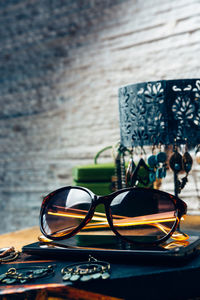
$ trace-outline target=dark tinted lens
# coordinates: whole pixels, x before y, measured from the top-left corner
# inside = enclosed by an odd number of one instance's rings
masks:
[[[166,236],[170,232],[174,225],[176,221],[176,211],[175,206],[169,195],[165,193],[159,192],[153,190],[143,189],[133,189],[133,190],[121,193],[112,200],[110,207],[113,221],[113,225],[120,235],[124,236],[132,241],[136,241],[145,243],[149,242],[153,242],[162,238]]]
[[[44,231],[47,235],[51,235],[53,237],[59,237],[70,233],[80,225],[80,224],[85,218],[87,214],[90,209],[92,203],[92,199],[89,193],[83,190],[76,188],[67,188],[61,190],[57,192],[49,198],[46,206],[45,206],[42,217],[42,226]]]

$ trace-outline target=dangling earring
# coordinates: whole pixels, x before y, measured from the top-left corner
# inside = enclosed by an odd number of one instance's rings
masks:
[[[131,185],[131,179],[134,171],[136,167],[136,166],[133,159],[133,147],[130,151],[130,157],[128,165],[126,171],[126,187],[130,187]]]
[[[144,148],[141,145],[141,150],[139,162],[138,161],[137,165],[133,171],[131,175],[131,177],[130,186],[134,187],[135,186],[143,186],[148,187],[149,183],[149,168],[145,162],[144,158],[143,160],[143,155],[146,155]]]
[[[167,156],[165,152],[161,151],[161,146],[160,144],[160,149],[159,153],[156,156],[157,165],[156,176],[158,179],[162,179],[162,178],[166,177],[166,164]]]
[[[117,154],[115,158],[115,190],[118,190],[126,187],[125,178],[125,159],[124,155],[125,155],[126,148],[121,145],[120,144],[117,150]]]
[[[170,167],[174,173],[174,175],[175,195],[179,195],[177,194],[180,193],[181,189],[181,183],[179,179],[178,178],[178,174],[181,170],[182,172],[182,156],[178,151],[177,145],[175,140],[174,151],[174,152],[170,158],[169,163]]]
[[[185,147],[185,153],[183,154],[182,161],[182,167],[186,174],[186,176],[182,178],[181,187],[182,190],[185,186],[188,180],[187,178],[189,173],[190,172],[192,168],[193,160],[191,156],[188,151],[188,146],[186,142]]]
[[[174,153],[171,157],[169,163],[171,168],[174,172],[175,190],[175,195],[176,195],[181,192],[181,191],[185,186],[188,181],[188,175],[192,168],[193,160],[191,156],[188,151],[188,146],[186,141],[185,148],[185,152],[182,157],[180,153],[178,153],[177,147],[175,144],[175,149]],[[183,170],[186,174],[180,181],[178,178],[178,173]]]
[[[178,151],[177,146],[175,146],[175,148],[174,152],[171,157],[169,161],[169,164],[172,170],[178,174],[182,169],[182,156]]]
[[[155,171],[157,164],[157,159],[155,154],[154,156],[155,145],[153,145],[152,150],[152,155],[148,157],[147,162],[147,163],[149,167],[149,180],[152,184],[156,179],[156,171]]]
[[[121,147],[121,157],[120,161],[121,167],[121,188],[126,188],[126,176],[125,161],[125,155],[126,149],[125,147]]]

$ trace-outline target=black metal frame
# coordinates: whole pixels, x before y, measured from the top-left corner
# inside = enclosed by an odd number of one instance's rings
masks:
[[[189,147],[194,147],[200,143],[200,78],[194,79],[164,80],[132,84],[119,88],[119,108],[120,124],[121,146],[130,147],[157,145],[162,144],[166,145],[173,144],[175,139],[177,144],[183,144],[188,143]]]

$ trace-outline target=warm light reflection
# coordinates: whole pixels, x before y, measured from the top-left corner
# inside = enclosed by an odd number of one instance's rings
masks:
[[[164,223],[169,222],[175,222],[176,220],[176,219],[174,216],[173,218],[161,219],[153,219],[147,220],[135,221],[134,223],[133,219],[135,218],[127,218],[125,223],[124,220],[119,220],[113,225],[118,226],[126,226],[143,225],[155,225],[157,228],[157,222],[161,223],[166,222]]]
[[[177,231],[175,231],[171,237],[173,239],[179,241],[184,241],[189,239],[189,236],[187,234]]]
[[[86,215],[84,214],[83,216],[83,214],[67,213],[63,212],[65,213],[61,212],[63,213],[57,212],[48,212],[48,215],[52,215],[66,217],[71,217],[75,218],[84,219]],[[101,217],[95,217],[95,214],[94,217],[92,219],[95,221],[105,221],[108,219],[104,217],[105,218]]]
[[[182,241],[172,242],[166,245],[162,245],[163,248],[166,249],[173,249],[179,247],[185,247],[189,245],[189,241],[184,240]]]
[[[175,212],[171,211],[172,212],[167,212],[161,213],[142,216],[132,217],[128,217],[117,215],[113,215],[113,222],[115,227],[120,227],[137,226],[146,225],[150,226],[155,227],[167,235],[171,230],[172,226],[169,227],[165,224],[171,222],[175,223],[176,219]],[[105,213],[95,212],[92,221],[97,221],[93,223],[89,222],[84,228],[85,230],[92,229],[90,230],[98,229],[102,229],[104,230],[110,227],[107,220]],[[82,219],[82,220],[86,217],[87,211],[76,209],[71,208],[66,211],[59,211],[57,206],[57,212],[49,211],[47,214],[57,216],[69,218]],[[175,231],[171,237],[173,240],[183,241],[189,238],[187,235],[177,231]],[[69,229],[62,230],[62,234],[60,230],[58,235],[62,235],[66,234],[66,230],[70,232],[72,230],[68,228]]]
[[[61,213],[66,213],[72,217],[73,217],[75,213],[77,215],[79,214],[85,217],[88,213],[88,210],[79,209],[75,208],[65,208],[61,206],[55,206],[54,204],[53,209],[54,207],[53,212],[55,211]],[[103,211],[103,213],[95,211],[94,214],[94,216],[101,216],[106,218],[106,215]],[[113,215],[113,217],[118,218],[125,218],[127,217],[117,215]],[[51,209],[50,211],[52,212]],[[60,212],[59,210],[60,208]]]
[[[189,237],[188,235],[179,231],[174,231],[171,237],[171,238],[178,241],[183,241],[188,239]],[[166,236],[171,230],[171,228],[167,228],[169,227],[163,225],[157,224],[157,226],[156,227],[163,231],[165,234],[166,232]]]
[[[176,217],[174,216],[174,212],[167,212],[165,213],[153,214],[144,216],[136,217],[132,217],[116,216],[119,218],[113,218],[114,224],[116,226],[125,226],[142,225],[155,223],[160,222],[158,223],[169,222],[174,222],[176,221]],[[85,215],[84,214],[80,214],[64,212],[50,212],[49,210],[48,214],[51,215],[66,217],[71,217],[75,218],[84,219]],[[106,223],[100,223],[90,224],[93,226],[101,226],[107,224],[107,219],[108,218],[104,217],[96,216],[96,212],[91,220],[96,221],[103,221]],[[105,214],[101,214],[103,215],[105,216]]]
[[[117,227],[125,227],[132,226],[147,225],[155,227],[167,234],[171,231],[171,226],[170,228],[165,225],[159,223],[175,222],[176,221],[176,217],[174,216],[174,212],[166,212],[164,213],[154,214],[150,215],[135,217],[129,218],[131,217],[118,216],[115,219],[113,216],[114,226]],[[95,223],[88,223],[85,227],[86,230],[100,228],[100,229],[104,228],[109,228],[109,225],[106,217],[100,217],[101,214],[101,216],[105,216],[105,213],[95,213],[92,219],[94,221],[99,221]],[[53,212],[49,211],[48,214],[51,215],[66,217],[71,217],[80,219],[84,219],[86,215],[79,213],[75,213],[77,209],[73,209],[72,208],[73,212]]]

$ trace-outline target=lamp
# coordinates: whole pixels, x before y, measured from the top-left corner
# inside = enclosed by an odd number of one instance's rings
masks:
[[[138,83],[129,85],[119,88],[119,102],[120,124],[120,137],[121,145],[128,148],[150,146],[154,147],[160,145],[173,145],[174,155],[171,159],[170,164],[174,173],[175,193],[176,195],[181,191],[178,188],[178,174],[180,170],[176,170],[175,166],[177,161],[181,159],[184,169],[184,158],[179,156],[178,149],[181,145],[185,145],[190,149],[196,147],[200,144],[200,79],[179,79],[177,80],[164,80],[149,82]],[[186,155],[187,159],[186,163],[192,165],[191,157]]]

